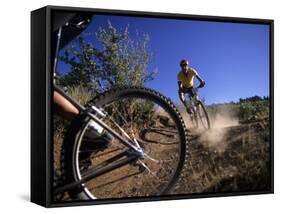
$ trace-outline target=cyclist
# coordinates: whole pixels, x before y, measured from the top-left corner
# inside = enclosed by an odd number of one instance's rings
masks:
[[[184,59],[180,61],[180,63],[181,71],[179,72],[177,76],[178,84],[179,89],[178,90],[179,97],[181,101],[184,105],[185,106],[188,113],[191,114],[192,112],[191,108],[189,107],[184,95],[188,93],[189,97],[193,97],[194,95],[193,87],[194,81],[194,77],[196,77],[199,81],[200,83],[199,88],[200,88],[204,87],[205,83],[205,81],[199,76],[197,71],[189,66],[189,62],[185,59]]]

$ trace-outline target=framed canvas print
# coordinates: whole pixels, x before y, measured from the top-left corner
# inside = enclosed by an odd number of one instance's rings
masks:
[[[99,9],[48,6],[31,12],[31,201],[38,204],[48,207],[179,199],[273,193],[273,20],[189,15],[165,13],[126,11]]]

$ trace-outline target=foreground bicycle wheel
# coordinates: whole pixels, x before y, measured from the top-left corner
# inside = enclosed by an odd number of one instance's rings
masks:
[[[177,180],[183,167],[185,159],[187,138],[186,131],[182,118],[176,108],[171,101],[155,91],[149,89],[134,87],[136,88],[121,88],[109,91],[97,97],[90,104],[100,108],[108,114],[102,120],[113,129],[124,137],[124,130],[141,147],[145,154],[143,158],[134,159],[134,161],[125,165],[91,179],[77,187],[68,191],[72,199],[76,196],[80,199],[91,199],[118,198],[142,196],[154,196],[162,194],[167,194]],[[102,150],[95,147],[95,142],[89,142],[84,139],[88,131],[91,120],[88,116],[81,116],[73,121],[63,144],[63,150],[64,154],[62,160],[63,172],[66,178],[66,184],[84,179],[87,175],[93,171],[102,170],[118,161],[126,160],[134,156],[128,148],[122,145],[118,139],[114,139],[109,147]]]
[[[211,128],[210,120],[208,114],[204,105],[201,101],[198,101],[197,110],[197,122],[198,120],[197,124],[200,120],[200,125],[201,125],[203,129],[207,130]]]

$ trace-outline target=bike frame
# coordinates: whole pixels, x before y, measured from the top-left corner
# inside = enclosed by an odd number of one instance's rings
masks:
[[[200,87],[197,87],[192,89],[193,91],[194,96],[192,96],[189,94],[188,94],[190,105],[192,109],[192,113],[194,117],[198,119],[198,117],[199,117],[203,125],[206,126],[203,123],[202,119],[202,115],[201,115],[199,110],[200,106],[200,101],[202,106],[203,105],[199,95],[198,92],[198,91]],[[208,128],[210,128],[210,124],[208,116],[206,117],[208,118],[207,120],[208,126],[207,124]],[[185,95],[185,99],[187,99],[186,97],[186,93]],[[205,114],[207,114],[206,111]]]
[[[88,116],[99,125],[101,126],[112,135],[119,140],[120,140],[121,143],[131,149],[136,151],[137,152],[139,151],[137,147],[133,145],[126,139],[120,135],[114,130],[112,129],[94,114],[90,112],[87,108],[82,105],[77,101],[66,93],[58,86],[54,84],[54,90],[56,91],[66,99],[73,105],[78,109],[80,114],[84,114]],[[93,109],[98,109],[97,107],[93,105],[92,108]],[[99,112],[94,110],[96,114],[102,114]]]
[[[200,88],[197,87],[192,89],[194,94],[194,96],[192,96],[189,94],[188,93],[188,98],[192,105],[193,106],[198,102],[196,101],[200,100],[198,93],[198,89]],[[187,97],[185,93],[185,98],[186,99],[187,99],[186,96]]]

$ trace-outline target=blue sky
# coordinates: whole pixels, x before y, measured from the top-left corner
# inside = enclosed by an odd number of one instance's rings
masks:
[[[85,31],[92,32],[97,32],[98,27],[102,26],[106,27],[108,19],[118,29],[123,30],[129,23],[129,31],[132,38],[136,38],[136,30],[140,33],[148,33],[150,38],[149,49],[155,53],[153,60],[148,69],[158,68],[158,73],[154,79],[146,84],[146,86],[157,90],[171,98],[176,102],[179,102],[177,91],[177,74],[180,70],[179,61],[185,58],[189,60],[191,67],[194,67],[202,78],[206,81],[206,86],[200,91],[200,95],[205,98],[207,104],[237,101],[241,98],[249,97],[254,95],[265,96],[269,96],[269,26],[261,24],[251,24],[229,23],[189,20],[183,20],[152,18],[113,16],[96,15],[89,26]],[[69,68],[60,62],[58,69],[61,71],[66,72]]]

